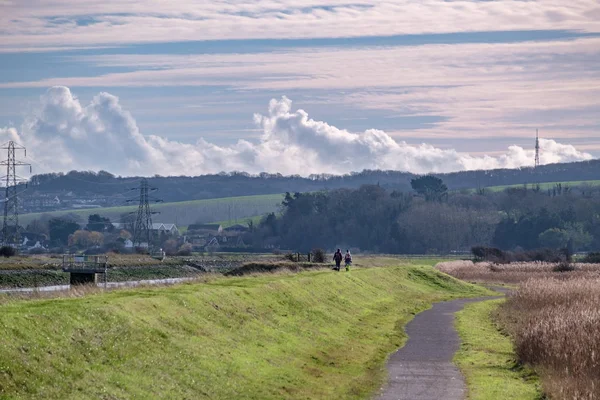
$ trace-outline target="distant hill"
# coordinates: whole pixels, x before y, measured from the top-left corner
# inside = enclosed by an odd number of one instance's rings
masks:
[[[156,204],[151,209],[160,213],[152,216],[154,222],[175,223],[181,228],[196,222],[211,222],[225,220],[229,222],[227,226],[240,223],[245,225],[250,218],[255,222],[263,215],[270,212],[277,212],[283,199],[283,195],[273,195],[248,196],[188,201]],[[135,206],[98,208],[86,209],[53,211],[46,213],[38,213],[20,214],[19,219],[20,224],[25,226],[33,220],[45,214],[57,217],[68,215],[75,218],[81,223],[85,223],[90,214],[99,214],[104,217],[108,217],[113,222],[124,222],[122,217],[136,211],[139,206]]]
[[[262,173],[258,175],[251,175],[237,172],[191,177],[186,176],[168,177],[157,176],[148,178],[150,185],[158,190],[152,194],[166,202],[175,202],[256,195],[279,194],[287,192],[304,192],[345,188],[356,188],[366,184],[378,184],[386,189],[402,191],[411,191],[410,180],[417,175],[405,172],[364,170],[363,172],[337,176],[323,174],[306,177]],[[62,209],[113,207],[136,203],[138,194],[137,187],[141,178],[137,177],[118,177],[106,172],[72,171],[66,174],[59,173],[36,175],[32,177],[27,188],[21,188],[23,212],[41,212]],[[504,169],[485,171],[468,171],[434,175],[441,177],[451,190],[470,189],[485,187],[531,184],[553,182],[600,180],[600,159],[583,162],[547,165],[536,168]]]

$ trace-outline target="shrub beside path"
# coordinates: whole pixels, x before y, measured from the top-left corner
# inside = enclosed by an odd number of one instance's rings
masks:
[[[459,299],[447,302],[435,303],[432,308],[417,315],[406,327],[406,332],[409,337],[406,345],[393,354],[388,361],[389,380],[386,386],[382,388],[377,400],[461,400],[465,398],[466,390],[463,376],[452,360],[460,345],[460,340],[454,325],[454,313],[461,310],[465,304],[480,301],[493,299],[495,297],[485,297],[470,299]],[[494,290],[505,291],[502,287]]]

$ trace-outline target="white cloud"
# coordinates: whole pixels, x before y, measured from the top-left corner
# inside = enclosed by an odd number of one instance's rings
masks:
[[[171,88],[216,85],[227,87],[230,95],[239,98],[245,93],[259,94],[268,91],[278,93],[303,92],[350,109],[361,109],[398,117],[413,116],[435,117],[438,122],[418,131],[419,136],[427,139],[462,137],[530,137],[537,127],[544,135],[590,140],[597,135],[597,127],[600,122],[600,38],[587,38],[568,41],[487,44],[469,44],[402,46],[363,48],[308,48],[245,54],[160,55],[132,54],[64,57],[65,65],[81,62],[103,67],[124,67],[132,71],[88,77],[50,78],[32,82],[0,82],[0,88],[45,87],[60,85],[72,87],[136,87],[143,88],[162,86]],[[186,108],[189,104],[183,101],[165,108],[161,103],[158,113],[167,121],[171,112],[197,114],[201,111]],[[408,137],[415,132],[387,132],[395,137]],[[190,120],[173,122],[171,126],[174,130]]]
[[[453,1],[433,0],[389,0],[376,2],[364,0],[304,0],[300,3],[292,0],[226,1],[203,1],[183,0],[172,2],[161,0],[128,1],[116,0],[88,0],[76,1],[22,0],[0,5],[0,22],[4,28],[0,32],[0,47],[23,51],[31,47],[56,46],[76,46],[196,40],[275,38],[303,38],[381,36],[404,34],[489,31],[494,30],[550,30],[563,29],[590,32],[600,32],[600,8],[596,0],[539,0],[531,1],[509,0],[484,1],[468,0]]]
[[[396,141],[383,131],[371,129],[361,133],[352,133],[320,121],[311,120],[305,111],[292,109],[292,102],[286,98],[271,100],[267,115],[255,114],[255,122],[264,132],[257,143],[241,140],[230,146],[218,146],[201,139],[193,144],[175,142],[159,136],[142,137],[131,114],[122,108],[117,97],[107,93],[99,93],[85,108],[67,87],[52,87],[41,98],[40,111],[23,122],[20,134],[13,128],[0,130],[0,138],[20,141],[27,147],[34,160],[37,172],[66,171],[73,169],[104,169],[120,175],[140,174],[189,175],[235,170],[256,173],[265,171],[305,175],[313,173],[343,173],[365,169],[393,169],[419,173],[452,171],[470,169],[512,168],[531,165],[533,161],[533,151],[512,145],[505,154],[494,156],[473,156],[425,144],[414,146]],[[591,159],[592,155],[578,151],[575,147],[550,140],[541,140],[541,163],[576,161]]]

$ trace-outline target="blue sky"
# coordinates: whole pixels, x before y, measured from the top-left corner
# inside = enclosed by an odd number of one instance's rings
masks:
[[[531,165],[534,130],[539,129],[543,138],[544,162],[573,161],[600,157],[600,6],[596,0],[468,1],[381,1],[305,0],[302,7],[289,0],[192,2],[90,0],[0,1],[0,135],[23,142],[32,152],[38,172],[77,169],[105,169],[120,174],[196,174],[229,170],[263,171],[302,174],[327,172],[342,173],[365,168],[403,169],[420,172]],[[62,161],[55,160],[58,149],[66,155]],[[100,149],[108,156],[95,157]]]

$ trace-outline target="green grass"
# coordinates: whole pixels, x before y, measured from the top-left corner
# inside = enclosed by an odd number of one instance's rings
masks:
[[[263,215],[258,215],[246,218],[239,218],[237,219],[218,221],[212,223],[219,224],[224,228],[226,228],[239,224],[244,226],[248,226],[248,221],[252,221],[252,222],[255,226],[259,226],[258,225],[262,219],[266,214],[261,214]]]
[[[243,222],[250,217],[261,216],[269,212],[276,212],[283,199],[283,195],[277,194],[248,196],[186,201],[157,204],[152,206],[153,210],[161,213],[152,218],[156,222],[177,223],[178,225],[185,226],[199,221],[204,222],[210,222],[216,220],[225,220],[233,216],[239,221]],[[137,205],[131,206],[100,208],[67,210],[44,213],[19,214],[19,222],[24,226],[33,220],[45,214],[56,216],[63,216],[70,213],[80,216],[82,222],[86,222],[89,215],[98,214],[110,218],[112,222],[119,222],[122,214],[137,211]]]
[[[563,187],[573,187],[586,185],[593,186],[600,186],[600,180],[589,180],[587,181],[576,181],[554,182],[549,182],[539,183],[540,189],[543,190],[553,189],[556,185],[560,183]],[[504,190],[510,188],[519,188],[526,187],[530,189],[537,187],[537,183],[532,183],[525,185],[521,184],[509,185],[486,187],[485,189],[495,192]]]
[[[404,326],[416,313],[429,307],[432,302],[450,298],[488,294],[487,290],[454,279],[424,265],[406,265],[384,268],[355,268],[349,273],[337,273],[329,270],[235,278],[211,278],[206,282],[168,287],[120,290],[70,299],[4,301],[0,308],[0,399],[103,399],[130,398],[257,399],[368,399],[386,377],[385,360],[388,354],[405,342]]]
[[[454,359],[466,378],[470,400],[501,399],[535,400],[543,398],[537,376],[530,369],[518,365],[510,338],[500,332],[492,319],[493,312],[503,300],[494,300],[470,304],[456,314],[456,325],[462,342],[461,347]]]

